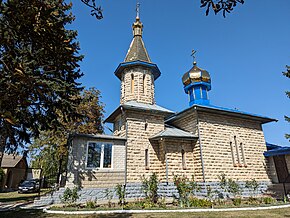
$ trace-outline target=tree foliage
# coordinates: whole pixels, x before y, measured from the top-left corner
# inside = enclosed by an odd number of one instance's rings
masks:
[[[201,6],[199,7],[205,7],[206,9],[206,15],[207,17],[209,13],[211,8],[213,10],[215,14],[218,14],[220,12],[222,12],[223,16],[226,17],[226,14],[231,12],[234,8],[235,7],[239,4],[244,4],[244,0],[201,0]]]
[[[78,116],[75,110],[80,100],[76,97],[82,89],[77,81],[82,75],[80,71],[78,62],[82,60],[82,56],[78,54],[79,46],[76,40],[77,32],[72,30],[66,30],[66,25],[71,23],[75,19],[72,15],[68,13],[71,8],[71,4],[67,4],[62,0],[12,0],[4,1],[0,0],[0,111],[0,164],[4,150],[15,150],[18,146],[29,142],[31,137],[38,137],[40,131],[56,129],[61,126],[58,117],[61,116],[65,120],[73,120]]]
[[[223,16],[226,17],[226,14],[231,12],[238,4],[244,4],[244,0],[201,0],[201,6],[199,7],[205,7],[206,9],[206,16],[208,16],[211,9],[212,10],[213,10],[215,14],[218,14],[220,12],[222,12]],[[97,0],[80,0],[91,9],[91,15],[96,17],[98,19],[102,19],[103,17],[103,11],[101,7],[102,6],[97,6],[96,1]]]
[[[101,19],[103,18],[103,11],[101,7],[102,6],[97,6],[96,1],[97,0],[81,0],[81,2],[82,2],[86,5],[91,9],[91,15],[95,17],[100,20]]]
[[[288,78],[290,78],[290,66],[286,66],[286,70],[287,71],[283,72],[283,75],[287,77]],[[290,123],[290,117],[286,116],[285,115],[285,120]],[[286,132],[285,136],[290,142],[290,134],[287,134]],[[290,91],[286,91],[286,95],[289,99],[290,97]]]
[[[42,168],[44,176],[48,177],[52,177],[57,178],[58,174],[64,171],[66,167],[67,153],[67,143],[68,135],[71,133],[94,134],[103,133],[103,128],[102,124],[104,109],[104,105],[100,101],[100,92],[94,88],[92,88],[83,91],[80,96],[76,97],[81,99],[81,101],[77,108],[77,113],[82,115],[76,120],[68,122],[63,119],[59,118],[59,122],[62,123],[62,127],[55,131],[48,130],[41,132],[39,137],[33,141],[29,148],[32,152],[32,167]]]

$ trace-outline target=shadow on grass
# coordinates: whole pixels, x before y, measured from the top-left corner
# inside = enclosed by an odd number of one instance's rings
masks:
[[[35,218],[33,217],[42,218],[67,218],[71,217],[76,218],[89,218],[87,217],[94,218],[126,218],[133,217],[132,214],[102,214],[82,215],[73,215],[55,214],[51,214],[45,213],[41,210],[29,210],[15,209],[17,210],[1,212],[1,217],[18,218]],[[151,216],[145,216],[149,218]]]
[[[6,198],[0,199],[0,202],[4,203],[5,202],[14,202],[25,201],[29,202],[27,201],[33,201],[35,197],[39,196],[37,195],[33,196],[29,195],[31,196],[22,196],[16,197]]]

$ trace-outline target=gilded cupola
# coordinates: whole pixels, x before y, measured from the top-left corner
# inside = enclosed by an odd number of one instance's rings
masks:
[[[196,62],[194,62],[194,64],[192,68],[187,72],[183,75],[182,80],[183,84],[186,86],[190,84],[190,83],[199,82],[205,82],[210,83],[211,81],[210,75],[206,70],[199,68],[196,64]]]
[[[205,70],[198,67],[194,59],[193,65],[193,67],[183,75],[182,80],[184,86],[184,90],[187,95],[188,93],[189,99],[189,106],[191,106],[195,104],[205,105],[209,105],[209,98],[208,93],[211,89],[211,78],[209,72]],[[192,55],[195,60],[195,54],[196,52],[197,51],[193,51]]]

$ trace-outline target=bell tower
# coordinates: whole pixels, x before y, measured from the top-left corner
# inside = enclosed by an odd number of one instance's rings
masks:
[[[133,30],[133,38],[126,56],[124,62],[119,65],[114,74],[121,80],[121,92],[120,103],[124,104],[129,101],[135,101],[140,103],[151,104],[155,104],[155,89],[154,84],[155,80],[159,77],[161,73],[156,64],[152,63],[144,44],[142,37],[143,31],[143,25],[140,20],[139,13],[139,4],[137,4],[137,14],[136,19],[132,26]]]

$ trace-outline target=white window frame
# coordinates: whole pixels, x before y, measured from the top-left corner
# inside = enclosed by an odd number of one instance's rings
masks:
[[[114,155],[113,156],[114,152],[114,144],[111,142],[94,141],[89,141],[87,142],[86,153],[85,168],[88,169],[97,169],[108,170],[113,169]],[[101,144],[101,152],[100,163],[100,167],[89,167],[87,166],[88,156],[88,151],[89,145],[90,143]],[[104,161],[104,148],[105,144],[110,144],[112,146],[111,153],[111,167],[105,167],[105,168],[103,167]]]

